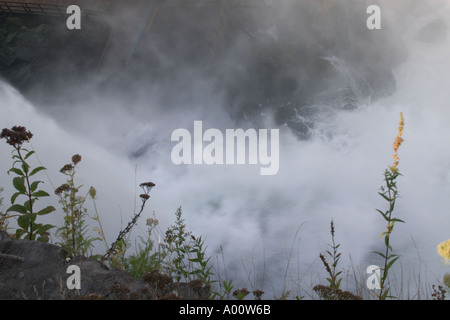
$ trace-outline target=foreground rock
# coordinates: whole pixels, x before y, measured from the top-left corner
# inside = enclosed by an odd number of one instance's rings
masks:
[[[193,281],[189,283],[174,283],[170,277],[154,272],[148,274],[142,279],[137,279],[119,270],[109,269],[98,261],[80,256],[70,260],[67,257],[66,251],[60,247],[52,244],[23,240],[12,240],[0,231],[0,299],[28,299],[32,300],[39,299],[51,300],[72,299],[96,299],[119,300],[154,299],[207,299],[209,290],[199,281]],[[79,267],[81,271],[81,289],[68,289],[67,280],[73,273],[67,273],[67,269],[71,264]]]

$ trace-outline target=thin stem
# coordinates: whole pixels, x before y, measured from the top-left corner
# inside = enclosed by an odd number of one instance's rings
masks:
[[[126,228],[120,232],[116,240],[111,246],[107,253],[103,256],[104,260],[107,260],[114,251],[117,245],[131,229],[134,225],[142,212],[144,208],[146,200],[148,199],[143,198],[141,207],[140,211],[136,214],[128,224]]]
[[[24,170],[26,182],[27,184],[27,195],[29,199],[29,202],[30,214],[33,214],[33,205],[31,187],[29,180],[28,169],[27,165],[21,154],[20,150],[20,146],[19,145],[16,149],[20,160],[26,169],[27,170]],[[29,232],[29,239],[33,241],[33,223],[30,219]]]

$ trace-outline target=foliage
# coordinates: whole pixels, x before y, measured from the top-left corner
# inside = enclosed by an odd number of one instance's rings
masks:
[[[243,289],[238,289],[233,292],[233,297],[234,297],[238,300],[242,300],[250,293],[248,289],[246,288],[241,288]]]
[[[125,236],[131,232],[131,230],[136,223],[138,218],[139,218],[144,209],[146,201],[150,198],[149,194],[151,190],[155,185],[153,182],[146,182],[139,185],[143,189],[144,193],[140,195],[142,202],[140,211],[134,215],[132,219],[128,224],[125,229],[120,231],[118,236],[116,240],[112,244],[103,257],[103,260],[108,260],[112,256],[117,255],[117,246],[121,246],[122,253],[126,252],[125,251]]]
[[[330,277],[326,279],[329,283],[331,288],[339,289],[342,278],[337,278],[343,271],[336,272],[337,265],[339,261],[341,254],[337,250],[341,244],[335,244],[334,232],[335,234],[334,224],[333,219],[330,224],[331,228],[331,234],[332,244],[329,245],[333,251],[327,250],[326,252],[331,257],[333,264],[332,262],[331,268],[322,254],[320,254],[320,258],[326,269]]]
[[[405,221],[393,217],[393,214],[396,202],[399,196],[396,182],[400,174],[398,168],[399,161],[398,154],[398,149],[403,141],[402,136],[404,124],[403,115],[400,114],[401,118],[397,136],[394,142],[394,164],[385,170],[384,177],[385,185],[381,187],[381,191],[378,193],[384,200],[388,202],[388,209],[384,211],[377,209],[377,210],[387,223],[387,230],[380,235],[384,237],[385,252],[374,252],[383,258],[385,267],[381,268],[382,272],[380,282],[380,292],[378,296],[380,300],[384,300],[389,297],[389,287],[387,286],[387,282],[389,271],[395,262],[399,259],[399,255],[391,253],[393,250],[390,241],[390,237],[393,231],[396,222],[403,222]]]
[[[161,259],[160,252],[153,251],[154,247],[154,243],[152,239],[153,232],[158,224],[158,220],[149,218],[146,223],[148,227],[147,232],[146,238],[139,236],[140,243],[137,247],[136,253],[129,256],[127,259],[128,266],[127,267],[129,273],[133,276],[137,278],[141,278],[147,273],[159,269]]]
[[[234,287],[232,281],[233,280],[227,281],[223,280],[219,285],[220,289],[224,288],[222,289],[223,293],[219,292],[222,290],[212,292],[211,297],[213,299],[217,299],[222,300],[226,299],[229,300],[232,293]]]
[[[186,226],[182,217],[182,211],[180,206],[176,212],[176,219],[175,224],[170,226],[167,230],[165,236],[162,246],[165,258],[167,259],[163,264],[162,268],[168,275],[174,277],[177,282],[184,281],[189,281],[193,279],[199,279],[207,284],[211,284],[212,266],[209,265],[210,257],[206,257],[206,252],[205,241],[200,237],[196,238],[191,232],[186,231]]]
[[[14,212],[18,213],[17,218],[18,227],[13,237],[20,239],[36,240],[44,242],[48,242],[49,238],[48,230],[54,227],[54,225],[38,223],[36,222],[37,216],[44,216],[56,210],[53,206],[48,206],[36,212],[36,201],[43,197],[49,196],[48,192],[38,189],[39,184],[44,182],[38,180],[32,181],[33,176],[47,168],[40,166],[32,169],[27,161],[35,152],[23,148],[22,144],[32,138],[33,134],[24,127],[15,126],[11,129],[3,129],[0,138],[5,138],[8,144],[13,146],[12,156],[13,162],[12,168],[8,169],[8,174],[13,173],[17,176],[13,178],[13,186],[16,191],[11,198],[11,205],[5,213]],[[19,196],[24,196],[26,200],[21,204],[16,203]]]
[[[3,206],[3,197],[0,197],[0,230],[7,231],[8,224],[7,221],[9,217],[1,210],[2,204]],[[0,187],[0,195],[4,190],[4,188],[2,187]]]
[[[63,226],[59,228],[57,233],[61,240],[60,245],[67,251],[70,256],[83,255],[88,257],[95,241],[100,240],[99,237],[88,236],[86,220],[88,210],[84,205],[88,194],[92,193],[92,189],[84,196],[79,196],[79,190],[83,187],[75,185],[75,178],[77,166],[81,160],[81,156],[77,154],[72,157],[72,162],[63,166],[60,171],[63,175],[67,176],[67,182],[55,189],[55,194],[59,196],[59,201],[65,214]]]

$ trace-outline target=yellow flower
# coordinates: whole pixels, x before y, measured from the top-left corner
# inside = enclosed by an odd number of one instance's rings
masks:
[[[438,254],[442,256],[446,261],[446,262],[450,262],[450,239],[439,244],[437,248]]]
[[[394,153],[393,157],[394,159],[394,163],[392,169],[395,170],[396,170],[399,163],[398,150],[404,140],[402,138],[404,126],[404,122],[403,113],[400,113],[400,121],[398,129],[398,133],[394,141],[393,145]]]

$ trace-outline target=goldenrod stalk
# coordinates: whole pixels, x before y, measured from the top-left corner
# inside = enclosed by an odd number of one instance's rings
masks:
[[[385,211],[377,210],[387,222],[387,231],[382,233],[381,236],[384,235],[385,247],[385,253],[375,252],[384,259],[384,266],[382,275],[380,281],[380,293],[378,296],[381,301],[388,297],[389,289],[385,286],[387,279],[389,270],[399,257],[398,255],[390,253],[392,250],[390,243],[390,236],[393,230],[395,222],[405,222],[401,220],[393,217],[393,213],[396,200],[398,197],[398,193],[396,183],[396,179],[400,174],[398,170],[399,159],[398,154],[398,150],[404,140],[402,139],[404,124],[403,114],[400,112],[400,123],[398,129],[398,133],[393,143],[394,155],[393,154],[394,161],[393,165],[389,167],[389,170],[386,170],[384,174],[385,186],[382,186],[379,195],[389,203],[389,208]]]
[[[402,138],[404,126],[404,120],[403,115],[404,114],[400,113],[400,121],[398,129],[398,133],[394,141],[393,145],[394,153],[393,157],[394,159],[394,163],[392,167],[391,166],[391,171],[395,171],[398,170],[399,159],[398,154],[398,150],[404,140]]]

